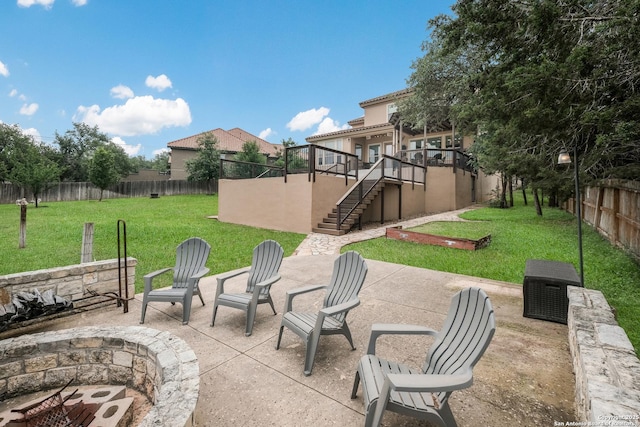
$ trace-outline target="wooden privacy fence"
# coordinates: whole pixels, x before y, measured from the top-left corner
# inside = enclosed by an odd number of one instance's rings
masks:
[[[585,187],[582,199],[582,214],[584,222],[592,226],[613,244],[631,252],[636,259],[640,261],[640,181],[605,180],[596,187]],[[569,211],[575,213],[575,200],[571,199],[564,206]]]
[[[192,182],[184,180],[163,180],[159,181],[144,181],[122,182],[104,191],[102,199],[138,197],[148,197],[152,194],[163,196],[191,194],[211,194],[217,192],[217,181],[209,182]],[[100,189],[88,182],[61,182],[41,193],[38,198],[43,202],[60,201],[98,200],[100,196]],[[20,186],[8,183],[0,183],[0,204],[15,204],[17,200],[25,196],[29,202],[33,199],[33,195],[29,193],[24,193]]]

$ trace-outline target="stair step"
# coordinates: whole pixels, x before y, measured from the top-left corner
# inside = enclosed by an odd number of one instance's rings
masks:
[[[312,231],[316,233],[326,234],[331,235],[339,236],[343,235],[347,233],[347,231],[343,230],[328,229],[318,228],[312,228]]]

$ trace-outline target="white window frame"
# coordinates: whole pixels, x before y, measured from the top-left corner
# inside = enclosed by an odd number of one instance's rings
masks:
[[[393,113],[397,112],[398,108],[396,104],[394,103],[389,103],[391,104],[387,104],[386,109],[387,107],[387,121],[389,121]]]

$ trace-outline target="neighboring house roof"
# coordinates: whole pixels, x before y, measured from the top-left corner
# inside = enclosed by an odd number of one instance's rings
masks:
[[[236,128],[226,131],[220,128],[208,131],[170,142],[166,145],[172,149],[199,150],[199,145],[198,140],[207,134],[213,134],[216,138],[218,142],[218,150],[226,152],[241,152],[243,144],[248,141],[254,141],[258,144],[261,153],[274,156],[279,146],[267,142],[239,128]]]
[[[364,116],[361,116],[361,117],[348,121],[348,124],[353,127],[362,127],[364,124],[364,120],[365,120]]]

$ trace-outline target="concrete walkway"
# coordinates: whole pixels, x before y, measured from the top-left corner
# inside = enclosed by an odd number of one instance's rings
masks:
[[[145,327],[167,331],[185,340],[197,355],[200,374],[200,395],[196,412],[196,426],[360,426],[364,422],[362,390],[354,401],[350,397],[357,362],[366,350],[372,323],[406,323],[424,325],[437,329],[443,324],[452,294],[469,285],[482,287],[491,298],[496,315],[497,332],[486,353],[474,370],[474,383],[471,388],[451,394],[451,407],[460,427],[553,426],[557,422],[575,421],[574,408],[575,381],[568,346],[568,326],[523,317],[522,289],[520,285],[371,260],[367,260],[368,274],[360,295],[361,305],[350,312],[348,319],[357,351],[352,351],[343,336],[321,337],[312,376],[303,375],[304,344],[296,335],[285,329],[280,350],[275,349],[286,291],[310,284],[328,283],[336,255],[302,256],[301,251],[310,248],[335,251],[344,238],[321,244],[310,237],[298,255],[285,258],[281,268],[282,279],[273,287],[272,294],[278,314],[274,316],[266,305],[259,307],[252,336],[244,337],[245,316],[243,311],[220,307],[214,328],[210,326],[216,283],[215,275],[202,279],[201,288],[206,306],[194,299],[190,323],[184,327],[181,322],[182,307],[165,303],[151,303],[147,311]],[[129,314],[113,306],[46,322],[15,332],[20,334],[88,326],[133,326],[139,324],[142,295],[136,295],[129,305]],[[417,366],[423,363],[429,342],[425,337],[382,337],[378,342],[378,355]],[[318,311],[324,294],[311,293],[295,299],[294,308],[301,311]],[[424,426],[415,419],[387,412],[382,423],[386,426]],[[241,281],[227,284],[228,291],[241,291],[245,287]],[[353,235],[377,237],[373,231],[366,230]]]
[[[301,243],[293,255],[339,255],[341,247],[352,243],[376,238],[385,236],[385,231],[387,227],[398,226],[405,228],[418,226],[429,222],[440,221],[464,221],[458,216],[462,213],[474,209],[473,207],[436,214],[423,216],[407,220],[386,223],[381,225],[377,223],[365,225],[362,230],[355,230],[341,236],[335,236],[319,233],[310,233]]]

